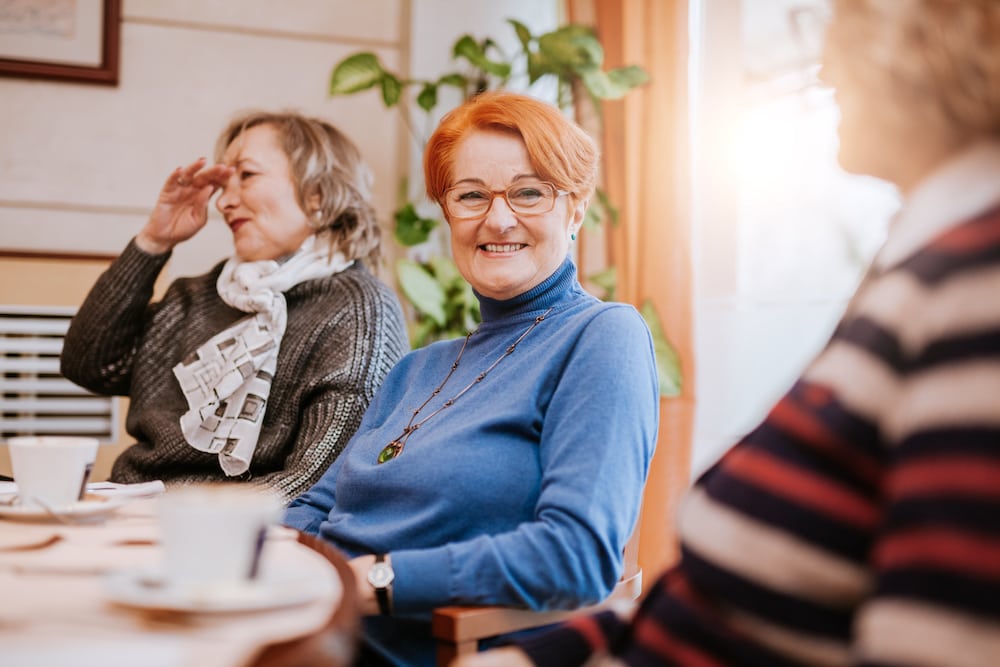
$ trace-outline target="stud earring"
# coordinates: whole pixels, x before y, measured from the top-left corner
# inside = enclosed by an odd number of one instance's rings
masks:
[[[575,241],[576,239],[576,234],[572,232],[570,236],[572,241]]]

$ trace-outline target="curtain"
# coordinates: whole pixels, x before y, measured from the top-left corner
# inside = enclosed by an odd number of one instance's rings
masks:
[[[674,518],[680,498],[690,483],[690,456],[694,417],[694,380],[689,162],[687,106],[688,1],[684,0],[565,0],[569,22],[593,25],[605,50],[605,68],[636,64],[650,73],[650,82],[617,101],[604,101],[599,129],[603,154],[603,187],[619,211],[618,225],[605,225],[603,233],[581,235],[578,259],[583,279],[613,265],[617,273],[616,299],[640,307],[647,301],[654,306],[666,335],[680,357],[683,382],[680,396],[662,398],[658,442],[643,501],[638,558],[647,585],[677,558]]]

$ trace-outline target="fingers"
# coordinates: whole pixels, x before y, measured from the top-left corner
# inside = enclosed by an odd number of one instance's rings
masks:
[[[199,190],[208,186],[215,188],[224,187],[226,182],[230,178],[234,171],[232,166],[221,164],[214,164],[206,166],[207,158],[202,157],[186,166],[177,167],[168,178],[166,186],[174,188],[187,188],[192,187]]]
[[[224,187],[235,171],[233,166],[222,164],[213,164],[199,170],[192,178],[193,184],[199,187],[203,187],[206,185],[211,185],[215,187]]]
[[[195,184],[195,177],[205,164],[207,160],[203,156],[185,167],[178,167],[173,171],[169,180],[173,184],[180,187],[187,187]]]

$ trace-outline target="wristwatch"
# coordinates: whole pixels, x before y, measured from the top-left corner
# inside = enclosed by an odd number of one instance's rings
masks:
[[[387,615],[391,614],[391,584],[394,578],[394,573],[390,564],[386,560],[386,554],[379,554],[375,556],[375,561],[367,573],[367,580],[374,590],[380,613],[383,615]]]

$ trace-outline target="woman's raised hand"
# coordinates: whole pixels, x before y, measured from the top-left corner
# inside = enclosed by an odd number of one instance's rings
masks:
[[[222,164],[206,165],[206,158],[200,158],[185,167],[179,167],[172,172],[162,187],[155,206],[146,224],[136,237],[136,244],[144,251],[151,254],[159,254],[169,251],[178,244],[194,236],[207,222],[207,204],[214,192],[225,184],[232,175],[235,168]]]

